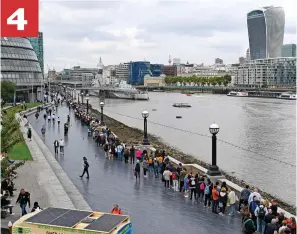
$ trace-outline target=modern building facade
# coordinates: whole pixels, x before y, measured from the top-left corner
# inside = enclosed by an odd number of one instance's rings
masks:
[[[28,39],[26,38],[1,38],[1,80],[14,82],[17,86],[17,90],[16,95],[17,101],[33,101],[37,99],[42,100],[43,98],[42,90],[43,82],[43,75],[40,66],[39,62],[33,49]]]
[[[38,37],[34,38],[28,38],[35,52],[37,57],[40,64],[41,70],[42,70],[42,74],[44,74],[44,57],[43,40],[43,33],[41,32],[40,31]]]
[[[132,85],[143,85],[144,83],[144,76],[147,75],[152,75],[150,68],[150,62],[144,61],[139,61],[135,62],[131,62],[129,65],[129,76],[128,83]]]
[[[116,78],[122,80],[126,80],[126,82],[129,78],[129,64],[131,63],[120,63],[118,66],[117,64],[115,68]]]
[[[165,81],[166,75],[162,74],[159,76],[155,76],[145,75],[144,78],[144,86],[151,87],[161,87],[165,86]]]
[[[286,44],[282,46],[282,57],[296,57],[296,44]]]
[[[150,64],[150,68],[152,75],[152,76],[157,77],[159,77],[162,73],[162,69],[163,65],[161,64]]]
[[[246,87],[253,87],[258,88],[263,87],[286,86],[296,86],[296,58],[270,58],[267,59],[252,60],[246,63],[239,66],[235,75],[234,85]]]
[[[162,68],[162,74],[165,74],[167,76],[177,76],[177,66],[175,65],[164,65]]]
[[[281,57],[281,49],[283,44],[285,21],[285,15],[283,7],[275,7],[271,6],[269,7],[265,7],[262,9],[257,9],[252,11],[247,14],[247,22],[249,41],[250,56],[252,60],[256,59],[260,59]]]

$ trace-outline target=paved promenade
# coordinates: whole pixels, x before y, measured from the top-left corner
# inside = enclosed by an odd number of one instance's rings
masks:
[[[156,233],[187,233],[212,234],[221,233],[236,234],[241,233],[240,217],[219,216],[212,213],[210,209],[204,208],[202,204],[197,204],[184,197],[181,193],[165,189],[161,180],[150,177],[146,179],[141,178],[140,183],[136,183],[133,173],[133,167],[129,164],[112,160],[105,159],[102,149],[97,147],[92,139],[87,137],[87,128],[82,125],[80,121],[75,119],[73,110],[70,111],[71,120],[68,137],[65,137],[65,154],[63,155],[53,156],[59,163],[93,210],[109,212],[116,202],[126,214],[130,215],[135,229],[135,233],[147,234]],[[67,118],[68,109],[65,105],[58,109],[56,116],[59,116],[61,120],[61,127],[51,124],[45,123],[42,118],[36,121],[33,115],[28,117],[31,124],[39,135],[41,128],[44,123],[47,130],[46,135],[44,140],[53,155],[54,151],[53,144],[54,140],[64,138],[63,125]],[[83,168],[83,156],[87,157],[90,164],[90,180],[79,178]]]

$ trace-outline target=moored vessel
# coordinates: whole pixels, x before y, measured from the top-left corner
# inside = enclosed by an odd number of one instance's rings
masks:
[[[228,93],[227,96],[238,97],[247,97],[248,95],[248,93],[246,92],[240,92],[232,91]]]

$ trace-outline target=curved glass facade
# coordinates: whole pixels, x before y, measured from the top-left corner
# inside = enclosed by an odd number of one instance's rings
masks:
[[[1,79],[3,80],[10,81],[16,83],[18,88],[23,87],[21,88],[36,86],[41,86],[43,81],[43,77],[39,63],[35,53],[28,39],[24,38],[1,38]]]
[[[258,59],[273,58],[277,57],[281,57],[281,50],[283,42],[284,34],[285,18],[285,14],[283,8],[279,7],[268,7],[262,10],[256,10],[252,11],[247,14],[247,23],[249,39],[250,53],[251,60]]]

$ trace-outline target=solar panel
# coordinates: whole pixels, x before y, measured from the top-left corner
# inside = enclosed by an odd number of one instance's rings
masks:
[[[28,222],[38,223],[43,224],[47,224],[51,222],[53,220],[69,211],[68,209],[56,208],[50,208],[52,207],[45,209],[41,211],[35,215],[26,220]]]
[[[70,210],[69,211],[58,218],[55,219],[48,223],[49,225],[53,225],[67,227],[71,227],[73,226],[93,213],[93,212],[84,211]]]
[[[104,214],[104,215],[86,227],[85,229],[90,230],[95,230],[103,232],[111,232],[118,224],[122,222],[129,217],[127,216],[114,215],[108,214]]]

